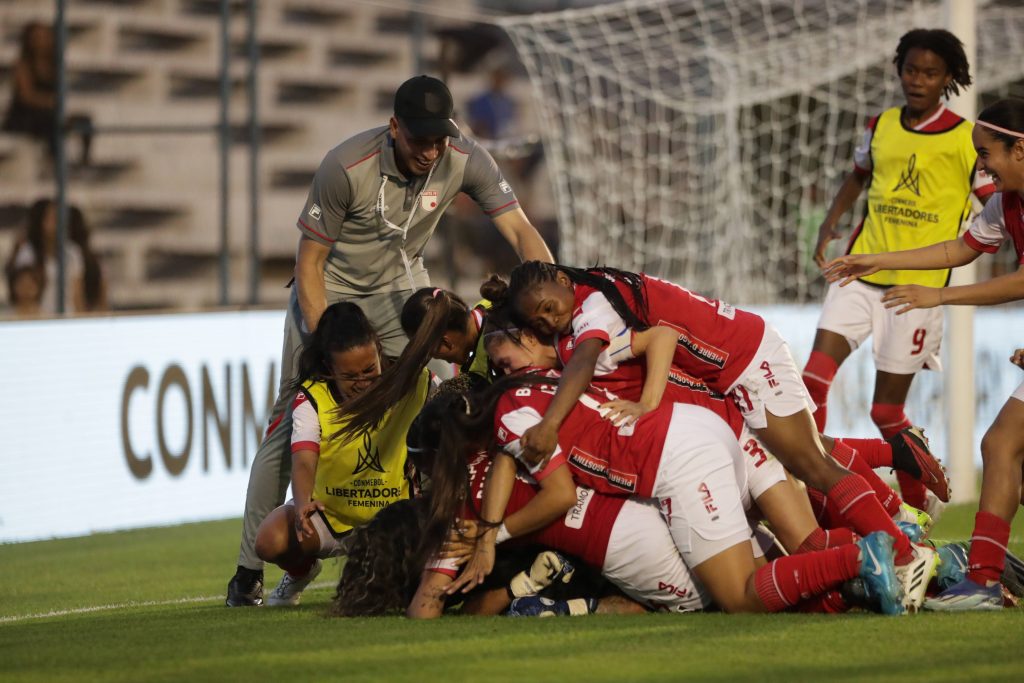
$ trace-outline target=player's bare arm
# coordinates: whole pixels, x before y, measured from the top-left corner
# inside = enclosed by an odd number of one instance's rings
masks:
[[[851,171],[846,177],[835,197],[822,224],[819,228],[818,240],[814,252],[814,260],[819,267],[824,267],[826,263],[825,253],[830,242],[842,237],[836,229],[841,216],[851,209],[864,188],[867,177]]]
[[[997,277],[983,282],[968,285],[940,288],[930,288],[909,285],[894,287],[882,297],[887,308],[898,308],[897,314],[920,308],[929,308],[940,305],[995,305],[1024,299],[1024,266],[1013,273]]]
[[[505,519],[505,525],[510,538],[521,536],[544,528],[561,517],[578,502],[577,490],[568,465],[560,464],[539,482],[541,490],[522,508]]]
[[[557,444],[558,429],[576,404],[577,401],[591,383],[597,360],[604,346],[604,342],[596,338],[590,338],[578,345],[573,355],[564,369],[555,394],[541,422],[525,431],[521,438],[523,450],[521,458],[532,467],[545,462],[552,455]]]
[[[831,261],[825,266],[823,273],[829,282],[841,281],[842,287],[857,279],[882,270],[929,270],[959,267],[968,264],[979,257],[980,253],[969,246],[961,239],[953,239],[917,249],[889,253],[845,255]]]
[[[315,330],[323,313],[327,306],[324,276],[324,266],[332,248],[302,235],[299,242],[296,259],[295,280],[298,301],[308,332]]]
[[[631,424],[660,405],[667,382],[679,336],[678,330],[665,326],[655,326],[641,332],[633,333],[631,347],[634,357],[644,356],[646,363],[646,372],[641,396],[638,403],[619,399],[605,403],[601,407],[611,410],[605,417],[617,425]]]
[[[442,617],[445,599],[447,595],[445,589],[452,583],[453,579],[445,573],[428,570],[424,570],[421,576],[421,580],[414,596],[406,610],[406,617],[413,619],[430,619]]]
[[[495,457],[484,486],[480,515],[483,522],[489,525],[479,537],[474,552],[459,577],[445,590],[451,595],[460,590],[467,592],[480,584],[493,568],[499,527],[496,525],[502,521],[515,481],[516,465],[513,457],[500,452]]]
[[[292,455],[292,489],[295,508],[295,526],[297,535],[300,542],[307,536],[315,536],[316,532],[309,517],[318,509],[323,509],[323,504],[312,500],[312,496],[318,459],[318,455],[315,451],[304,449],[296,452]]]
[[[494,223],[498,230],[514,249],[522,261],[535,260],[551,263],[555,262],[553,256],[540,234],[528,219],[524,211],[520,208],[516,208],[495,218]]]

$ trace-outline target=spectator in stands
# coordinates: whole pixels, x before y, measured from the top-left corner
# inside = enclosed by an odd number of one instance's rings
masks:
[[[452,119],[455,105],[444,82],[424,75],[407,80],[395,93],[394,115],[387,125],[356,134],[327,153],[312,182],[310,193],[297,222],[299,232],[294,285],[286,317],[279,392],[270,417],[270,426],[253,460],[246,499],[242,537],[236,573],[227,586],[227,606],[254,606],[262,604],[263,561],[256,555],[254,544],[259,524],[283,499],[290,477],[289,438],[292,432],[291,404],[295,394],[296,360],[329,303],[352,301],[363,309],[378,332],[385,356],[399,356],[407,340],[399,321],[402,305],[413,291],[430,285],[422,254],[443,213],[461,191],[473,197],[522,259],[552,262],[552,254],[519,205],[518,199],[486,150],[461,132]]]
[[[13,316],[17,318],[29,318],[38,317],[41,313],[43,286],[40,275],[35,268],[28,266],[20,266],[10,270],[7,274],[8,291]]]
[[[56,205],[52,200],[39,199],[30,207],[25,231],[17,240],[6,265],[6,269],[13,305],[15,291],[13,285],[19,272],[27,268],[34,272],[37,287],[41,290],[40,313],[53,315],[57,312],[57,293],[58,269],[56,215]],[[98,260],[89,247],[88,229],[82,211],[76,207],[69,207],[68,240],[65,249],[65,309],[70,312],[98,311],[106,309],[106,288]]]
[[[22,31],[19,55],[13,66],[12,93],[9,107],[2,128],[6,131],[26,134],[47,144],[52,159],[56,156],[55,138],[56,116],[56,83],[57,79],[53,29],[49,25],[38,22],[30,22]],[[92,134],[92,123],[90,118],[84,115],[74,115],[66,119],[65,130],[77,130],[81,135],[81,165],[89,165]]]

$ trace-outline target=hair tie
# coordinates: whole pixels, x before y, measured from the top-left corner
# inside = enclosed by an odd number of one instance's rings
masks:
[[[976,124],[989,129],[1005,134],[1019,138],[1024,138],[1024,133],[1011,130],[1001,127],[979,119]]]
[[[442,292],[442,288],[435,288],[432,294],[432,298],[437,298],[438,295]]]

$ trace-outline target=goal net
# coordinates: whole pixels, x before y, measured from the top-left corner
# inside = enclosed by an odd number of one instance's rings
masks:
[[[529,74],[541,122],[548,163],[556,188],[562,262],[575,265],[605,264],[654,274],[744,305],[815,300],[823,283],[811,258],[820,222],[852,159],[867,119],[902,100],[892,58],[900,36],[911,28],[943,26],[940,1],[872,0],[631,0],[588,8],[502,19]],[[978,56],[971,68],[980,93],[1005,94],[1007,87],[1024,76],[1024,10],[994,1],[978,10]],[[847,213],[847,229],[863,215],[860,209]]]

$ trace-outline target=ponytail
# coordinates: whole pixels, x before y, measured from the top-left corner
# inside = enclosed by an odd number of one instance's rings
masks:
[[[464,329],[468,322],[469,310],[465,303],[457,296],[443,289],[423,288],[414,293],[403,306],[401,323],[410,340],[400,355],[367,390],[346,400],[338,409],[338,418],[346,422],[345,428],[337,434],[351,440],[377,427],[389,409],[415,389],[423,370],[431,358],[446,331],[454,329]]]

